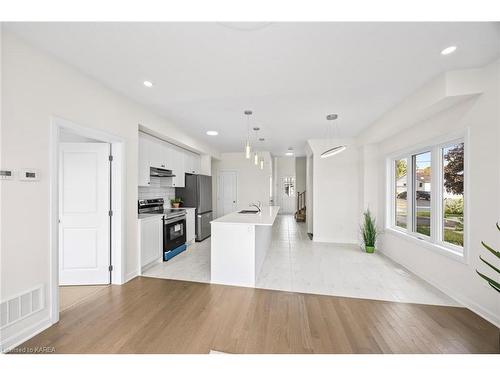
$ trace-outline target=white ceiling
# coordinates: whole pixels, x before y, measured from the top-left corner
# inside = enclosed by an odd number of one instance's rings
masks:
[[[256,23],[248,25],[221,23],[9,23],[5,27],[36,45],[73,65],[110,87],[152,108],[177,124],[187,132],[224,152],[241,150],[246,132],[246,125],[243,111],[251,108],[254,112],[251,124],[262,127],[261,135],[267,139],[260,147],[279,156],[292,145],[300,155],[307,139],[323,137],[327,134],[326,113],[339,113],[340,136],[354,136],[416,89],[445,70],[482,66],[500,56],[500,27],[498,23]],[[439,51],[451,44],[459,47],[453,55],[442,56]],[[151,80],[155,86],[149,90],[142,85],[143,80]],[[217,130],[220,136],[210,137],[204,134],[208,130]]]

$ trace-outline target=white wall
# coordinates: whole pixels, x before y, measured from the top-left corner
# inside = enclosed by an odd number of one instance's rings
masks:
[[[313,164],[313,227],[314,241],[321,242],[346,243],[358,243],[360,214],[358,193],[359,189],[359,151],[354,139],[339,139],[337,140],[312,140],[308,141],[314,155]],[[344,152],[325,159],[320,158],[320,154],[327,149],[338,145],[343,144],[348,146]]]
[[[306,190],[306,157],[296,157],[295,160],[295,166],[296,186],[297,192],[302,192]]]
[[[272,175],[272,164],[271,155],[267,152],[263,153],[264,161],[264,169],[262,170],[258,167],[254,165],[253,160],[246,159],[244,153],[222,153],[220,159],[212,163],[213,168],[212,173],[213,193],[217,194],[217,186],[219,171],[226,170],[236,171],[238,175],[237,188],[238,201],[237,202],[237,209],[247,209],[250,202],[261,201],[263,206],[269,206],[271,188],[270,185],[270,179]]]
[[[49,221],[50,204],[49,135],[51,117],[55,116],[72,121],[77,124],[113,134],[125,140],[126,166],[127,173],[125,185],[126,191],[126,242],[125,277],[132,277],[138,268],[137,243],[137,170],[138,124],[142,124],[167,138],[173,138],[187,147],[218,156],[217,152],[187,135],[174,125],[140,105],[112,91],[69,66],[30,46],[4,30],[2,34],[2,125],[1,154],[2,166],[8,166],[15,169],[28,167],[40,169],[41,181],[34,183],[24,183],[17,181],[2,182],[1,236],[1,283],[0,296],[2,300],[40,284],[44,286],[46,299],[45,309],[1,331],[2,343],[13,343],[50,323],[49,308],[51,301],[48,293],[50,276]]]
[[[446,256],[416,242],[387,231],[380,236],[379,249],[388,256],[433,284],[466,306],[500,326],[500,299],[498,294],[474,273],[477,268],[487,270],[478,259],[479,253],[488,257],[480,244],[482,240],[500,249],[500,235],[494,226],[500,215],[500,110],[500,60],[480,70],[473,70],[475,78],[472,82],[474,91],[478,86],[483,93],[478,96],[457,102],[452,106],[425,119],[402,131],[383,140],[377,144],[365,145],[361,154],[364,159],[363,203],[376,212],[380,225],[385,223],[386,195],[385,163],[387,155],[423,143],[429,142],[467,128],[470,130],[468,177],[470,182],[466,199],[469,204],[469,245],[467,249],[468,256],[464,263]],[[420,91],[412,100],[418,106],[419,101],[429,100],[424,91]],[[398,122],[393,110],[393,114],[387,121],[391,123]],[[383,127],[385,120],[383,116],[376,125]],[[372,134],[377,134],[377,129],[373,128],[368,131]],[[403,124],[407,119],[400,118]],[[456,76],[448,74],[448,78]]]

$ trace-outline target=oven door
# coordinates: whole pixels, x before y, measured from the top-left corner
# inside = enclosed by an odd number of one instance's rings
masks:
[[[186,223],[185,216],[181,217],[182,218],[163,219],[163,244],[164,252],[170,251],[186,243]]]

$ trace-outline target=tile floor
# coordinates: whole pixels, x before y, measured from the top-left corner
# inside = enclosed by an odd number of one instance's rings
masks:
[[[313,242],[308,238],[305,223],[296,223],[292,215],[279,215],[273,227],[273,241],[257,281],[258,288],[372,299],[411,303],[458,306],[459,304],[432,286],[380,253],[368,254],[353,246]],[[204,242],[194,244],[185,252],[167,262],[157,264],[145,272],[144,276],[203,282],[210,282],[210,242],[208,238]]]

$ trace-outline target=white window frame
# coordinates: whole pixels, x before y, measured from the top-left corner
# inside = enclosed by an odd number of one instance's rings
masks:
[[[469,135],[469,130],[464,131],[436,139],[432,142],[428,142],[392,154],[387,156],[387,166],[386,213],[385,228],[387,232],[404,238],[463,263],[468,263],[469,231],[468,208],[469,202],[468,185]],[[442,149],[458,143],[464,143],[464,243],[462,247],[443,241],[443,190],[444,192]],[[415,182],[413,176],[414,169],[412,156],[431,151],[431,235],[427,236],[413,231],[414,223]],[[395,195],[396,191],[395,160],[407,159],[407,217],[406,228],[396,226],[396,202]]]

